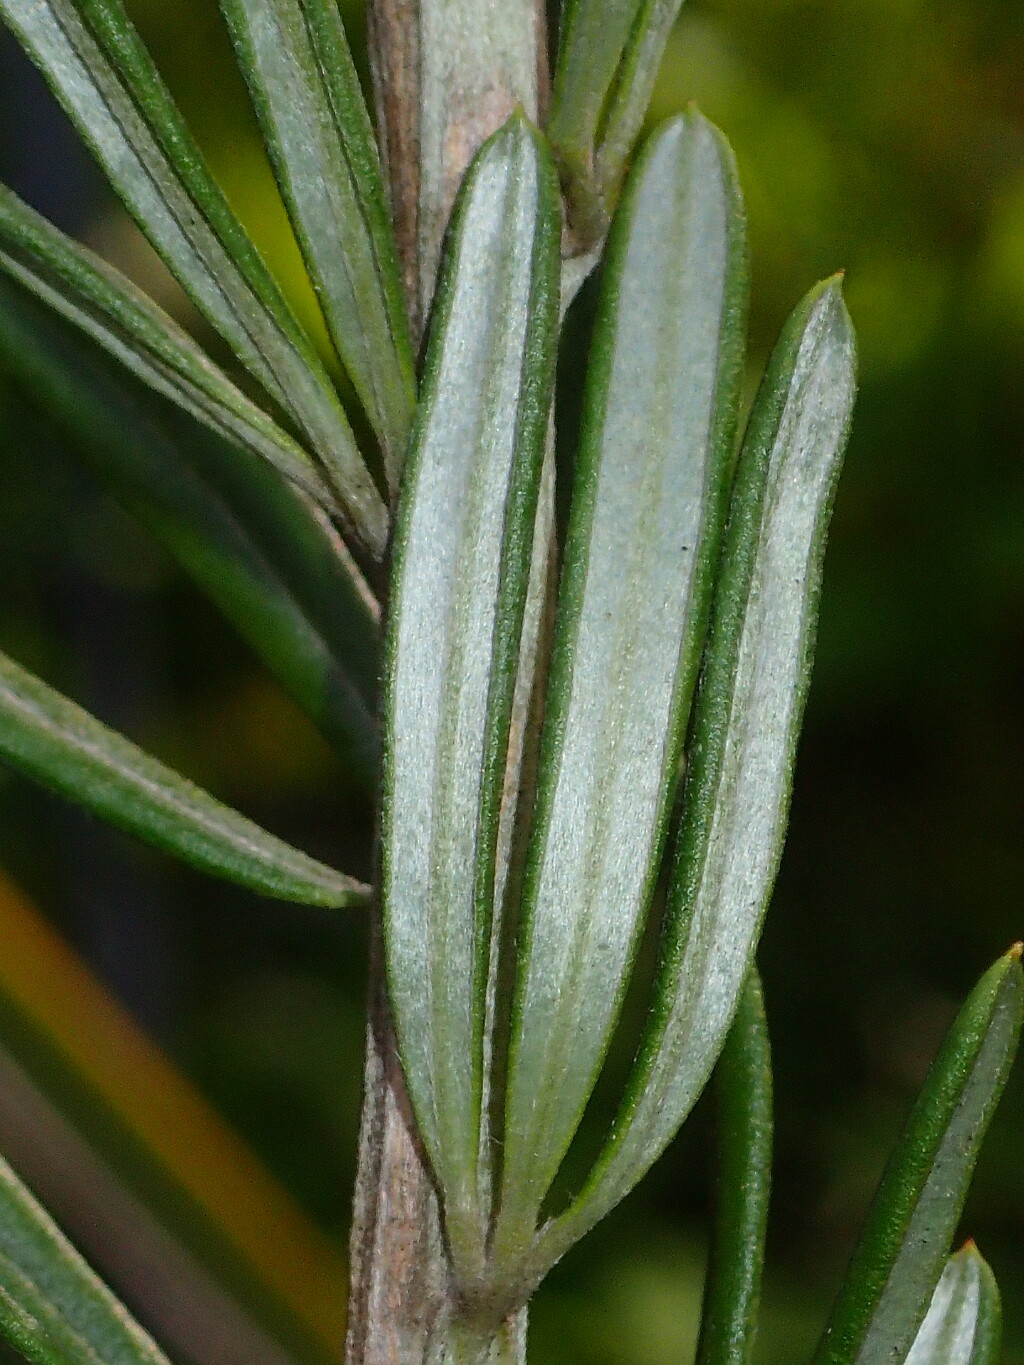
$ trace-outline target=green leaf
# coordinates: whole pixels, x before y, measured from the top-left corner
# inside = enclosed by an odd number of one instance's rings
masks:
[[[47,80],[137,222],[199,308],[276,402],[292,415],[305,434],[337,496],[351,528],[373,554],[382,555],[388,530],[386,509],[363,462],[330,379],[209,171],[119,0],[42,0],[27,6],[19,0],[0,0],[0,13]]]
[[[760,980],[755,968],[749,977],[715,1073],[717,1170],[716,1177],[716,1211],[696,1359],[697,1365],[751,1365],[754,1355],[771,1183],[772,1115],[771,1053]]]
[[[112,1293],[107,1289],[24,1186],[4,1160],[0,1159],[0,1335],[34,1365],[167,1365],[167,1358]]]
[[[777,868],[784,836],[797,740],[810,669],[825,536],[854,396],[853,334],[836,280],[813,290],[789,321],[770,362],[748,428],[736,476],[698,700],[690,732],[681,829],[669,888],[664,941],[652,1013],[614,1130],[584,1189],[566,1212],[541,1232],[532,1258],[547,1267],[629,1191],[670,1141],[707,1081],[734,1014]]]
[[[106,350],[137,377],[210,428],[272,464],[330,510],[335,499],[307,454],[267,415],[240,392],[181,328],[120,274],[84,248],[70,240],[16,197],[8,188],[0,184],[0,269]]]
[[[698,114],[673,119],[651,140],[632,178],[610,244],[592,353],[559,603],[534,823],[528,854],[509,1065],[497,1255],[511,1265],[534,1232],[538,1211],[578,1124],[605,1052],[657,872],[701,648],[726,501],[737,417],[746,291],[744,222],[731,154],[719,133]]]
[[[120,827],[214,875],[227,878],[261,894],[304,903],[336,907],[365,903],[369,889],[295,850],[159,762],[0,653],[0,757],[24,773]]]
[[[0,280],[0,361],[30,398],[49,412],[123,504],[157,536],[260,655],[286,691],[328,739],[358,764],[363,781],[373,782],[378,760],[376,624],[365,591],[329,521],[272,469],[206,432],[138,383],[74,329],[12,283]]]
[[[933,1296],[926,1315],[905,1359],[905,1365],[998,1365],[1001,1331],[1001,1308],[998,1288],[994,1276],[972,1241],[948,1260]]]
[[[485,1018],[480,1189],[492,1201],[502,1156],[502,1135],[509,1021],[514,980],[515,948],[524,858],[534,800],[545,688],[557,592],[556,459],[553,420],[549,429],[539,491],[536,522],[511,713],[509,739],[497,831],[494,865],[494,908],[490,936]]]
[[[336,0],[221,0],[275,169],[332,338],[380,440],[391,491],[397,489],[415,401],[414,364],[386,199],[376,146]]]
[[[458,1271],[470,1276],[478,1269],[485,1223],[478,1184],[485,1000],[497,830],[553,373],[559,298],[558,185],[544,145],[518,115],[485,144],[473,163],[458,202],[438,299],[399,521],[387,667],[382,892],[389,987],[405,1073],[423,1138],[444,1195],[448,1235]]]
[[[990,969],[975,988],[947,1036],[884,1175],[815,1360],[818,1365],[878,1365],[904,1357],[915,1338],[941,1274],[960,1215],[981,1144],[1013,1062],[1024,1017],[1024,975],[1020,967],[1021,945],[1016,946]]]
[[[588,245],[601,236],[610,218],[632,146],[642,125],[667,40],[683,0],[566,0],[547,131],[566,181],[572,225],[581,244]]]

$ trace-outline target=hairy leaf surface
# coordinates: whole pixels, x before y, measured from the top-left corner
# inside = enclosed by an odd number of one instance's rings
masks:
[[[627,1193],[669,1142],[703,1088],[726,1036],[747,971],[780,856],[788,809],[793,764],[810,667],[825,535],[854,396],[853,332],[836,281],[813,291],[791,318],[776,349],[754,408],[737,472],[699,695],[689,740],[683,817],[669,890],[664,942],[652,1016],[612,1135],[584,1190],[572,1206],[539,1236],[537,1257],[549,1263]]]
[[[478,153],[459,199],[438,301],[398,530],[387,683],[382,888],[390,991],[405,1071],[424,1141],[445,1197],[449,1236],[459,1270],[473,1274],[482,1253],[483,1222],[477,1178],[481,1121],[484,1014],[497,830],[551,388],[559,301],[557,181],[542,144],[522,118],[514,117]]]
[[[744,224],[731,156],[719,134],[698,114],[675,119],[653,138],[632,178],[610,246],[593,350],[560,595],[534,826],[528,852],[517,990],[510,1051],[499,1255],[513,1256],[533,1231],[540,1205],[574,1133],[606,1049],[657,870],[699,657],[726,499],[736,421],[746,288]]]
[[[973,1243],[969,1243],[948,1260],[924,1318],[903,1365],[998,1365],[1001,1332],[1001,1308],[998,1288],[993,1274]]]

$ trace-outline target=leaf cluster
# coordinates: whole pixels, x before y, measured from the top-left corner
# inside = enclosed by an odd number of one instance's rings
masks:
[[[707,1365],[751,1359],[770,1184],[770,1059],[754,954],[781,853],[812,654],[825,539],[855,393],[855,346],[838,276],[813,287],[786,322],[745,425],[740,421],[748,280],[745,220],[734,160],[725,138],[695,110],[662,125],[632,154],[677,0],[566,0],[546,129],[516,113],[475,153],[451,217],[421,365],[415,361],[379,153],[334,0],[220,0],[332,346],[362,412],[354,425],[324,364],[216,183],[118,0],[0,0],[0,14],[36,62],[136,221],[246,376],[232,376],[115,271],[0,189],[0,359],[29,394],[54,409],[101,473],[249,639],[291,696],[380,789],[379,899],[389,995],[409,1099],[439,1193],[452,1288],[450,1359],[482,1362],[551,1266],[636,1184],[672,1139],[715,1070],[720,1116],[720,1201],[698,1358]],[[1013,1058],[1024,1008],[1024,983],[1015,949],[981,981],[951,1032],[897,1151],[819,1351],[818,1364],[992,1360],[998,1333],[995,1284],[972,1247],[946,1262],[977,1150]],[[335,907],[369,902],[371,890],[294,850],[139,750],[14,662],[0,656],[0,755],[26,773],[157,845],[265,895]],[[33,1362],[155,1359],[158,1353],[6,1168],[0,1174],[0,1329]],[[609,1049],[645,925],[656,916],[661,945],[643,1036],[602,1151],[561,1208],[551,1196]],[[552,418],[560,319],[596,258],[602,262],[578,449],[564,453]],[[554,513],[558,480],[570,512],[563,539]]]

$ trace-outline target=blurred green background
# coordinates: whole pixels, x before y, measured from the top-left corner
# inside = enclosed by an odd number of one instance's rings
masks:
[[[817,665],[797,777],[791,833],[761,952],[777,1065],[777,1159],[761,1356],[766,1365],[804,1355],[819,1329],[881,1166],[945,1027],[973,980],[1024,928],[1024,10],[1012,0],[688,0],[667,54],[653,109],[659,118],[695,99],[735,144],[749,209],[753,259],[751,383],[788,309],[813,281],[842,267],[861,345],[862,389],[829,552]],[[359,1091],[366,935],[358,919],[279,906],[202,879],[103,829],[11,775],[0,771],[0,860],[329,1232],[343,1240],[353,1172]],[[366,800],[319,738],[162,552],[99,488],[38,414],[0,381],[0,646],[273,830],[355,874],[367,875],[371,816]],[[557,1269],[535,1304],[534,1360],[594,1365],[667,1365],[691,1358],[708,1198],[709,1125],[701,1111],[638,1192]],[[136,0],[131,8],[234,204],[309,320],[316,320],[213,0]],[[115,261],[194,328],[197,321],[102,185],[35,77],[7,42],[0,50],[0,173],[31,202]],[[1024,1362],[1024,1066],[1011,1083],[979,1168],[965,1224],[995,1268],[1007,1308],[1007,1359]],[[582,353],[571,337],[564,370],[579,371]],[[349,6],[353,41],[362,44],[362,14]]]

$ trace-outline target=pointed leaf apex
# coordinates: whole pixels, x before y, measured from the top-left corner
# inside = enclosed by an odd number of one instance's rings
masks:
[[[528,142],[539,148],[541,136],[521,105],[517,105],[505,122],[491,137],[485,146],[484,153],[492,149],[503,150],[507,144],[524,143]]]
[[[1017,940],[1011,947],[1007,955],[1008,959],[1013,962],[1020,962],[1024,952],[1024,942]]]
[[[805,302],[808,317],[818,316],[818,327],[832,333],[832,341],[849,354],[851,366],[856,364],[856,334],[842,290],[842,274],[838,273],[820,282],[806,297]]]
[[[842,306],[845,313],[845,302],[843,291],[845,272],[838,271],[822,280],[811,292],[810,298],[827,299]]]

